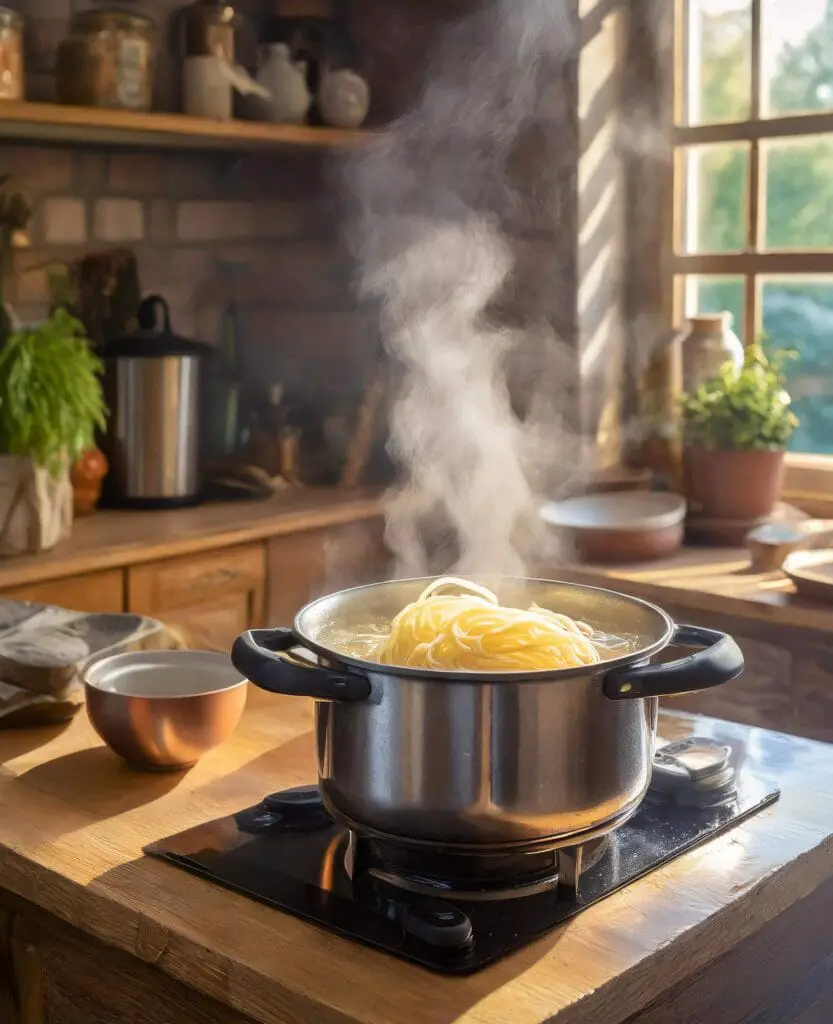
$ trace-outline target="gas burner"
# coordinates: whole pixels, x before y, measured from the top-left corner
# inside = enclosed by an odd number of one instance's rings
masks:
[[[348,877],[358,886],[368,877],[414,894],[460,900],[503,900],[529,896],[559,888],[578,896],[582,872],[591,869],[602,857],[610,845],[610,835],[599,836],[582,844],[548,851],[531,850],[499,853],[463,854],[457,851],[438,850],[433,852],[381,841],[350,831],[345,846],[343,862]]]
[[[428,896],[472,900],[495,900],[533,895],[556,887],[558,883],[558,853],[553,850],[543,852],[461,853],[456,851],[420,849],[380,841],[350,831],[343,863],[348,876],[356,885],[366,875],[412,893]]]
[[[443,973],[467,973],[491,963],[668,861],[728,829],[777,799],[778,793],[757,753],[730,749],[714,741],[695,738],[662,747],[656,756],[650,792],[634,816],[615,824],[610,832],[576,835],[558,849],[530,848],[477,852],[402,843],[353,831],[327,814],[316,785],[275,793],[230,817],[210,822],[153,844],[145,851],[209,880],[348,937]]]

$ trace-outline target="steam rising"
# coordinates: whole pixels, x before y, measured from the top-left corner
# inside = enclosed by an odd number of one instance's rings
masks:
[[[418,106],[392,126],[372,150],[354,159],[348,177],[357,210],[351,236],[359,259],[361,295],[380,301],[384,341],[402,371],[390,418],[390,448],[402,471],[402,482],[387,495],[387,538],[401,576],[448,571],[524,574],[529,557],[543,542],[537,515],[536,490],[554,485],[548,470],[560,466],[560,483],[575,469],[575,454],[559,412],[568,382],[569,359],[545,319],[513,328],[499,322],[497,311],[513,288],[514,255],[504,228],[529,207],[529,198],[513,186],[512,162],[520,142],[530,130],[557,130],[559,97],[553,86],[575,42],[575,27],[569,20],[566,0],[501,0],[453,27],[441,43]],[[522,420],[513,409],[506,377],[509,357],[531,347],[545,352],[548,371]]]

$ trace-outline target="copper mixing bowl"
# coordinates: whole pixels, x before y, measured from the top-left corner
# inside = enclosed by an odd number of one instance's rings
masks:
[[[97,734],[115,752],[135,767],[143,769],[179,769],[190,767],[204,754],[227,738],[239,722],[246,702],[247,683],[234,668],[226,654],[199,651],[153,651],[102,656],[87,663],[83,672],[88,716]]]

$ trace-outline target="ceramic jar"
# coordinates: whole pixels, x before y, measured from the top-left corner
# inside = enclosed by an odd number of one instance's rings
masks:
[[[312,98],[306,83],[306,63],[292,61],[288,45],[284,43],[266,45],[266,58],[257,75],[257,82],[270,92],[271,99],[268,103],[270,119],[278,123],[291,123],[300,124],[305,122]]]
[[[333,70],[325,70],[321,77],[318,92],[318,107],[322,120],[330,126],[348,129],[356,129],[364,122],[369,112],[370,96],[368,84],[358,73],[348,68]]]
[[[73,491],[74,512],[76,516],[86,515],[94,511],[100,497],[103,480],[108,471],[109,467],[106,457],[99,449],[93,448],[84,453],[81,457],[74,462],[70,469],[70,480]]]
[[[739,372],[743,364],[744,354],[743,345],[731,327],[731,314],[725,312],[716,314],[705,314],[691,317],[681,335],[683,391],[690,393],[707,380],[717,375],[724,365],[730,361]]]

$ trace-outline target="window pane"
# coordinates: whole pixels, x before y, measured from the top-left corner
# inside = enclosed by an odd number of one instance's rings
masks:
[[[740,276],[696,276],[692,275],[686,278],[685,297],[685,317],[708,313],[717,313],[726,311],[731,314],[731,327],[743,341],[745,287],[744,278]]]
[[[688,147],[685,157],[685,216],[684,227],[685,251],[689,253],[713,253],[745,250],[747,234],[747,193],[749,148],[746,142]]]
[[[761,145],[766,193],[762,246],[768,249],[821,249],[833,247],[833,135],[816,135],[792,139],[763,141]]]
[[[796,451],[826,454],[833,454],[833,275],[808,277],[770,277],[761,279],[762,321],[768,349],[795,348],[800,358],[787,366],[788,386],[796,413],[801,422],[789,446]]]
[[[686,55],[687,76],[686,123],[695,124],[742,120],[750,116],[751,60],[751,0],[690,0],[690,14],[687,28]]]
[[[771,116],[833,109],[833,13],[827,0],[763,0],[762,11],[763,109]]]

